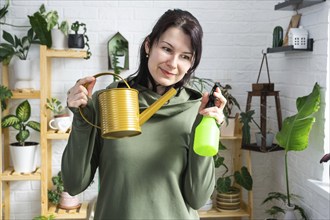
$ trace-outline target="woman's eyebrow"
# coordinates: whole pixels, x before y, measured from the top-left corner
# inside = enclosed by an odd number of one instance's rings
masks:
[[[160,41],[162,42],[169,45],[172,49],[173,48],[175,47],[170,43],[166,41],[162,40],[164,41]],[[193,55],[193,52],[187,51],[189,52],[183,52],[184,54],[188,54]]]

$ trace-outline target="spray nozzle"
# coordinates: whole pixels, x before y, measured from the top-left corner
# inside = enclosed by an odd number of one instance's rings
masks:
[[[215,84],[211,90],[209,94],[209,100],[207,104],[206,103],[206,108],[212,107],[216,105],[214,103],[215,99],[214,95],[213,95],[217,87],[219,87],[220,89],[221,86],[219,82],[215,82]]]

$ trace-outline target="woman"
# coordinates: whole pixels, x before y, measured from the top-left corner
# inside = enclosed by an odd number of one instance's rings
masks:
[[[161,16],[151,32],[145,39],[140,50],[140,65],[138,71],[128,79],[131,86],[139,91],[139,103],[141,111],[146,108],[173,86],[178,93],[142,126],[142,134],[134,137],[118,139],[102,139],[99,130],[92,127],[84,121],[77,110],[78,107],[83,107],[84,114],[93,122],[98,123],[97,91],[90,100],[95,81],[95,77],[88,77],[81,79],[68,92],[68,105],[74,113],[72,131],[62,158],[62,172],[65,189],[71,194],[77,194],[85,190],[93,179],[97,168],[99,168],[99,175],[100,185],[95,215],[95,219],[199,219],[197,209],[203,206],[214,190],[214,166],[212,157],[202,157],[193,152],[194,130],[204,114],[215,118],[219,124],[223,121],[223,111],[226,101],[218,87],[214,95],[216,99],[215,107],[205,108],[208,98],[207,94],[202,95],[198,92],[185,86],[200,62],[202,47],[202,29],[197,19],[188,12],[176,9],[168,11]],[[121,86],[121,83],[112,83],[109,88]],[[82,86],[89,82],[87,89]]]

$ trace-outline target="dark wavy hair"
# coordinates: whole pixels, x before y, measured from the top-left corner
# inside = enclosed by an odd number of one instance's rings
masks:
[[[134,73],[135,77],[129,78],[133,78],[132,87],[138,84],[148,88],[148,81],[152,82],[153,91],[156,91],[156,84],[151,75],[148,68],[148,59],[146,56],[145,45],[148,40],[151,47],[155,43],[158,43],[161,36],[168,28],[172,27],[176,27],[181,29],[186,35],[190,36],[191,42],[191,46],[193,50],[193,63],[191,67],[185,75],[182,80],[176,83],[173,87],[179,89],[189,81],[192,75],[198,66],[199,65],[202,53],[202,43],[203,31],[201,26],[198,21],[190,12],[179,9],[173,9],[165,12],[159,19],[153,28],[151,33],[145,38],[140,48],[140,62],[138,70]]]

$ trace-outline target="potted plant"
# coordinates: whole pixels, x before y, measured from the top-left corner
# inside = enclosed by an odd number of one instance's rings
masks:
[[[82,204],[80,204],[77,196],[72,196],[67,193],[64,188],[63,182],[60,170],[57,175],[52,177],[52,182],[54,186],[54,188],[50,190],[48,190],[48,199],[52,204],[60,206],[58,207],[64,209],[68,210],[78,208]]]
[[[75,32],[73,33],[69,33],[68,38],[68,47],[71,48],[76,48],[81,49],[85,48],[85,45],[87,48],[87,55],[86,59],[89,59],[91,55],[89,43],[89,39],[87,35],[86,36],[87,29],[86,24],[78,21],[75,21],[75,22],[71,24],[71,31]],[[83,29],[81,33],[80,28],[80,27]]]
[[[63,49],[67,48],[68,41],[67,37],[69,28],[69,25],[67,21],[62,21],[60,24],[57,10],[52,10],[47,12],[44,3],[39,8],[39,10],[32,15],[28,16],[31,25],[39,40],[40,41],[36,42],[42,45],[46,45],[49,49],[51,47],[55,49]]]
[[[28,128],[30,128],[36,131],[40,132],[40,123],[35,121],[29,120],[31,115],[31,107],[29,102],[26,100],[19,104],[16,110],[16,115],[10,114],[6,116],[2,119],[2,127],[5,128],[12,127],[18,131],[16,138],[17,142],[10,144],[10,152],[15,172],[28,173],[33,172],[36,168],[35,158],[37,149],[40,144],[36,142],[26,141],[30,137],[30,132]]]
[[[263,200],[262,205],[268,204],[268,203],[277,201],[281,204],[272,206],[264,212],[273,218],[268,218],[268,220],[275,219],[279,218],[280,213],[281,214],[283,215],[289,212],[292,217],[293,218],[286,218],[289,219],[295,219],[295,215],[292,213],[297,212],[301,215],[301,219],[307,220],[308,219],[306,214],[303,208],[297,205],[294,205],[290,210],[290,207],[287,207],[288,202],[288,198],[287,195],[279,192],[272,192],[268,193],[266,198]],[[290,194],[291,199],[297,201],[302,198],[299,196],[294,194]]]
[[[280,147],[284,148],[285,152],[284,162],[285,166],[286,192],[285,196],[281,193],[269,194],[265,200],[270,201],[274,199],[280,199],[285,203],[288,208],[284,210],[285,212],[284,219],[289,219],[288,215],[294,218],[293,213],[288,211],[293,210],[299,210],[303,218],[307,219],[306,215],[302,211],[296,204],[292,204],[293,195],[290,192],[289,178],[289,174],[288,170],[289,166],[287,160],[289,151],[302,151],[308,147],[308,142],[309,136],[312,126],[315,121],[314,113],[316,113],[320,107],[320,86],[316,83],[315,83],[312,91],[309,95],[297,98],[296,100],[297,114],[285,118],[281,129],[276,135],[276,139]]]
[[[112,56],[113,65],[115,74],[120,74],[121,70],[124,69],[125,66],[126,54],[128,50],[128,42],[122,39],[117,39],[116,42]]]
[[[57,130],[58,130],[61,132],[66,132],[71,126],[71,118],[68,109],[63,107],[61,103],[57,98],[53,97],[49,99],[47,98],[46,108],[51,110],[53,113],[54,118],[49,121],[49,124],[50,128]]]
[[[258,123],[254,120],[253,116],[255,112],[254,110],[248,110],[250,111],[240,113],[240,121],[242,124],[242,144],[246,145],[250,145],[251,143],[250,125],[248,125],[252,122],[256,125],[259,131],[255,133],[256,145],[258,146],[262,146],[262,139],[266,138],[266,147],[272,147],[272,146],[274,135],[275,134],[269,131],[266,133],[266,137],[263,136],[261,128]]]
[[[253,182],[251,175],[246,166],[242,166],[240,170],[235,170],[234,174],[228,174],[229,170],[228,166],[224,163],[225,159],[224,157],[220,156],[220,150],[227,149],[223,145],[219,144],[219,150],[218,154],[214,158],[215,168],[219,168],[223,167],[224,171],[221,176],[217,180],[216,184],[217,196],[216,200],[217,208],[222,211],[232,211],[240,209],[240,189],[236,185],[240,186],[247,190],[252,190]]]
[[[27,34],[21,38],[15,35],[13,36],[8,32],[4,30],[2,37],[5,42],[0,44],[0,61],[8,65],[11,61],[13,57],[17,57],[14,63],[14,71],[16,80],[15,85],[15,89],[33,88],[35,86],[31,86],[32,73],[31,72],[31,62],[28,58],[28,54],[33,41],[37,38],[31,28],[27,32]]]
[[[7,86],[0,85],[0,94],[1,108],[1,112],[7,108],[7,100],[11,98],[13,94],[12,94],[11,90],[6,87]]]

